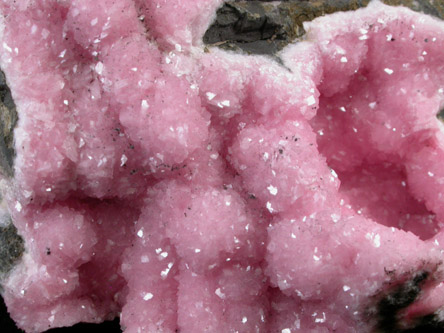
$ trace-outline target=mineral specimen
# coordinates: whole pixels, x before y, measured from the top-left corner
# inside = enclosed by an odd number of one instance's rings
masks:
[[[271,48],[272,57],[247,55],[204,45],[203,39],[223,1],[116,0],[4,0],[0,2],[0,64],[11,92],[8,121],[3,120],[4,151],[2,190],[9,212],[2,212],[0,237],[7,260],[2,261],[2,293],[12,318],[25,332],[39,332],[80,322],[96,323],[119,317],[124,332],[369,332],[374,331],[397,332],[444,327],[444,230],[444,133],[436,114],[444,107],[444,22],[405,8],[392,8],[374,0],[367,8],[324,16],[304,25],[305,39],[285,46],[288,41]],[[18,122],[14,132],[15,163],[10,137],[18,113]]]

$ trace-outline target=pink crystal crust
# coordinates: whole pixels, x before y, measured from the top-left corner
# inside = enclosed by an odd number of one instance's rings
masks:
[[[289,46],[280,54],[282,65],[271,58],[230,53],[212,47],[205,53],[201,39],[222,0],[166,0],[50,0],[0,0],[0,64],[6,75],[21,118],[15,132],[17,154],[14,181],[1,181],[14,222],[27,244],[23,260],[3,282],[3,295],[14,321],[28,333],[81,322],[99,322],[119,316],[124,332],[368,332],[378,325],[380,300],[422,276],[421,291],[396,317],[407,326],[422,316],[440,312],[444,304],[443,272],[444,218],[444,136],[435,114],[444,106],[444,24],[430,17],[373,2],[366,9],[322,17],[306,25],[306,40]]]

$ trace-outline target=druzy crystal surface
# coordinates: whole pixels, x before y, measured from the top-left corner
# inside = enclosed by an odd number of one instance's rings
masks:
[[[202,38],[222,0],[118,0],[87,1],[0,0],[0,65],[6,76],[20,118],[15,131],[14,178],[3,178],[0,184],[14,224],[25,241],[25,253],[16,267],[3,279],[3,295],[13,320],[28,333],[82,322],[99,322],[119,316],[124,332],[339,332],[402,331],[425,323],[439,327],[444,319],[444,230],[444,134],[436,114],[444,105],[444,23],[429,16],[375,2],[355,12],[332,14],[305,24],[305,40],[286,46],[276,57],[252,56],[203,46]]]

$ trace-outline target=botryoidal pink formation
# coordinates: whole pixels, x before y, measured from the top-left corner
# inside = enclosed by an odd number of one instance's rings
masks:
[[[304,25],[305,39],[286,46],[276,58],[243,54],[203,46],[202,38],[223,1],[110,0],[94,1],[4,0],[0,2],[0,65],[6,76],[19,117],[15,133],[14,177],[1,179],[3,195],[13,222],[25,242],[22,260],[2,280],[2,294],[14,321],[27,332],[39,332],[80,322],[98,322],[120,316],[123,332],[370,332],[376,330],[396,333],[416,327],[442,327],[444,299],[443,251],[444,239],[444,134],[436,114],[444,105],[444,22],[405,8],[390,7],[375,1],[362,10],[326,15]]]

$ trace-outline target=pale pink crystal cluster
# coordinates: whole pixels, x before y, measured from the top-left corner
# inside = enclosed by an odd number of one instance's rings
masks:
[[[1,67],[6,74],[20,117],[15,133],[17,154],[14,181],[1,181],[14,222],[27,244],[23,260],[3,283],[3,295],[14,321],[28,333],[81,322],[99,322],[119,315],[124,332],[368,332],[378,325],[378,301],[420,274],[427,277],[415,302],[397,316],[406,325],[422,316],[440,312],[444,302],[443,274],[444,216],[444,136],[435,114],[444,106],[444,23],[429,17],[373,1],[367,9],[327,16],[306,24],[306,40],[287,47],[281,54],[282,65],[270,58],[236,54],[211,48],[205,53],[201,40],[222,0],[122,0],[50,0],[0,0]]]

